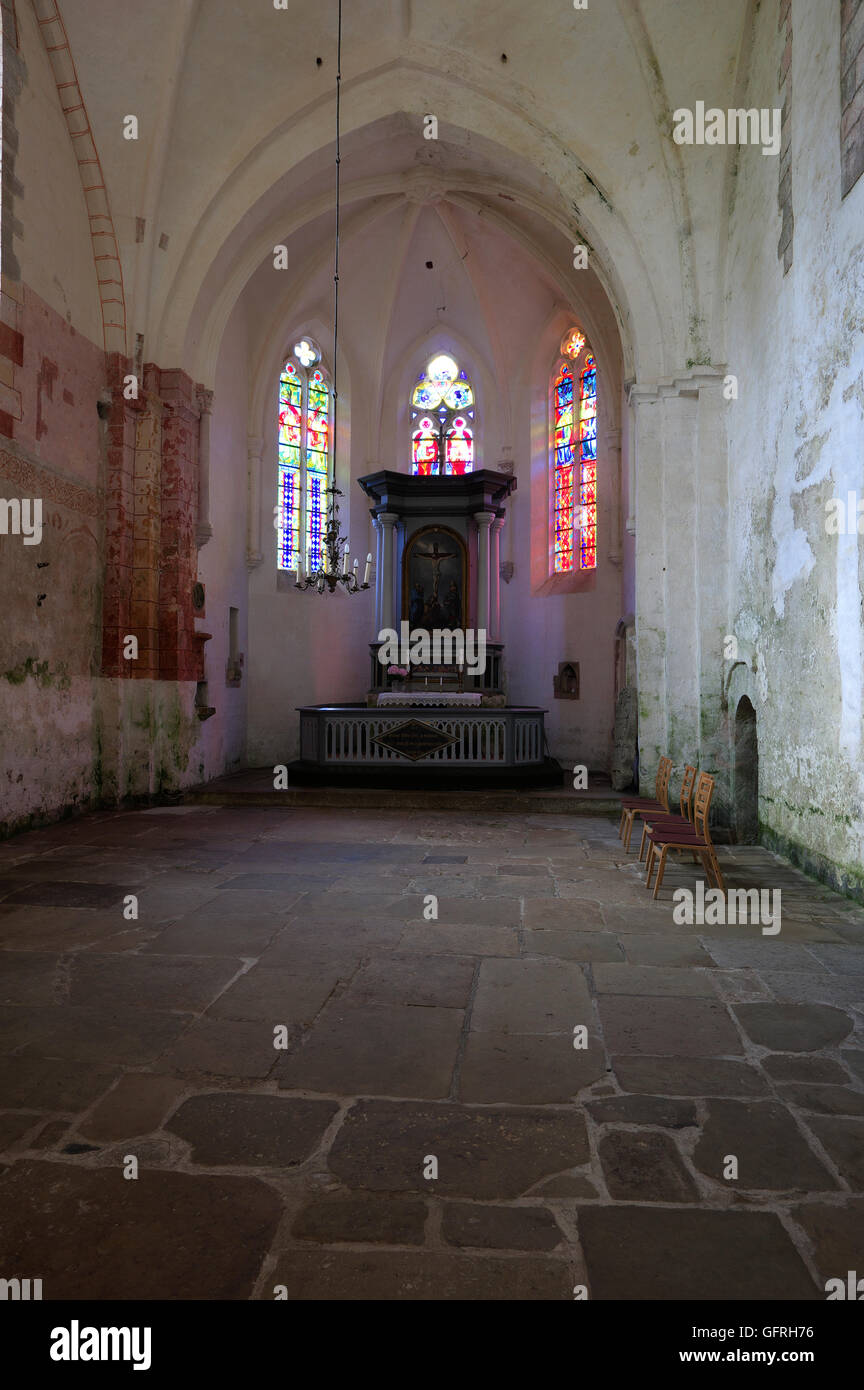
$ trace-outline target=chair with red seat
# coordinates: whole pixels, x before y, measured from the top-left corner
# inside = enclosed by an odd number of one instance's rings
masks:
[[[655,798],[631,797],[623,798],[621,803],[622,811],[619,827],[619,835],[628,851],[632,832],[633,822],[636,814],[645,811],[652,811],[663,814],[669,814],[668,789],[672,766],[672,760],[664,755],[660,760],[655,785]]]
[[[648,828],[647,835],[649,850],[647,860],[646,887],[650,888],[655,864],[657,864],[657,874],[653,895],[656,900],[662,881],[668,852],[673,849],[692,852],[703,864],[709,884],[713,882],[722,892],[725,888],[709,832],[708,816],[715,783],[713,777],[703,772],[698,780],[694,802],[692,827],[685,828],[680,825],[663,827],[659,823]]]
[[[658,814],[654,816],[646,811],[637,812],[643,820],[643,830],[639,853],[639,861],[643,859],[647,842],[647,829],[649,824],[684,828],[692,826],[692,803],[697,774],[696,767],[686,764],[679,796],[680,815],[671,812],[667,815]]]

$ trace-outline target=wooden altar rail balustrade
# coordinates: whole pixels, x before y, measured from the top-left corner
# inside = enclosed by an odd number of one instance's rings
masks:
[[[443,747],[429,752],[412,765],[426,767],[485,766],[510,767],[541,766],[544,761],[544,711],[532,708],[446,712],[427,707],[388,708],[386,715],[379,710],[356,707],[307,707],[300,710],[300,759],[321,765],[356,766],[411,766],[412,759],[373,740],[410,721],[416,721],[456,740]]]

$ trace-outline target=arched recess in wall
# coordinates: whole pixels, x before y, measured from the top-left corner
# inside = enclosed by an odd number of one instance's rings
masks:
[[[734,723],[734,824],[738,843],[748,844],[757,842],[759,837],[759,812],[758,739],[756,710],[747,695],[741,697],[736,707]]]
[[[729,826],[737,836],[736,749],[736,714],[740,706],[748,707],[756,712],[757,730],[760,709],[764,706],[764,688],[760,683],[758,651],[748,643],[741,643],[738,659],[733,662],[723,661],[721,667],[724,696],[722,704],[726,721],[726,736],[723,752],[726,760],[717,768],[718,783],[712,804],[712,815],[720,826]],[[729,791],[723,796],[724,787]]]

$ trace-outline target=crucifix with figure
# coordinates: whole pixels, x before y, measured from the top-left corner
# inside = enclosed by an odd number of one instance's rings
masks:
[[[433,572],[433,587],[431,599],[431,603],[437,603],[440,578],[440,566],[445,559],[457,557],[458,551],[444,551],[440,550],[437,540],[432,543],[431,549],[423,551],[417,549],[415,554],[420,557],[431,561]]]

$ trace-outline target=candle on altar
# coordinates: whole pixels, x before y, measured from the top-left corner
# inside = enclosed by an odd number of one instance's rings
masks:
[[[342,571],[346,577],[349,573],[349,560],[350,544],[346,541],[344,552]]]
[[[359,558],[355,557],[353,561],[353,574],[355,579],[357,579],[357,575],[359,564]]]
[[[368,585],[369,581],[372,557],[371,553],[367,553],[363,583],[364,586]]]

